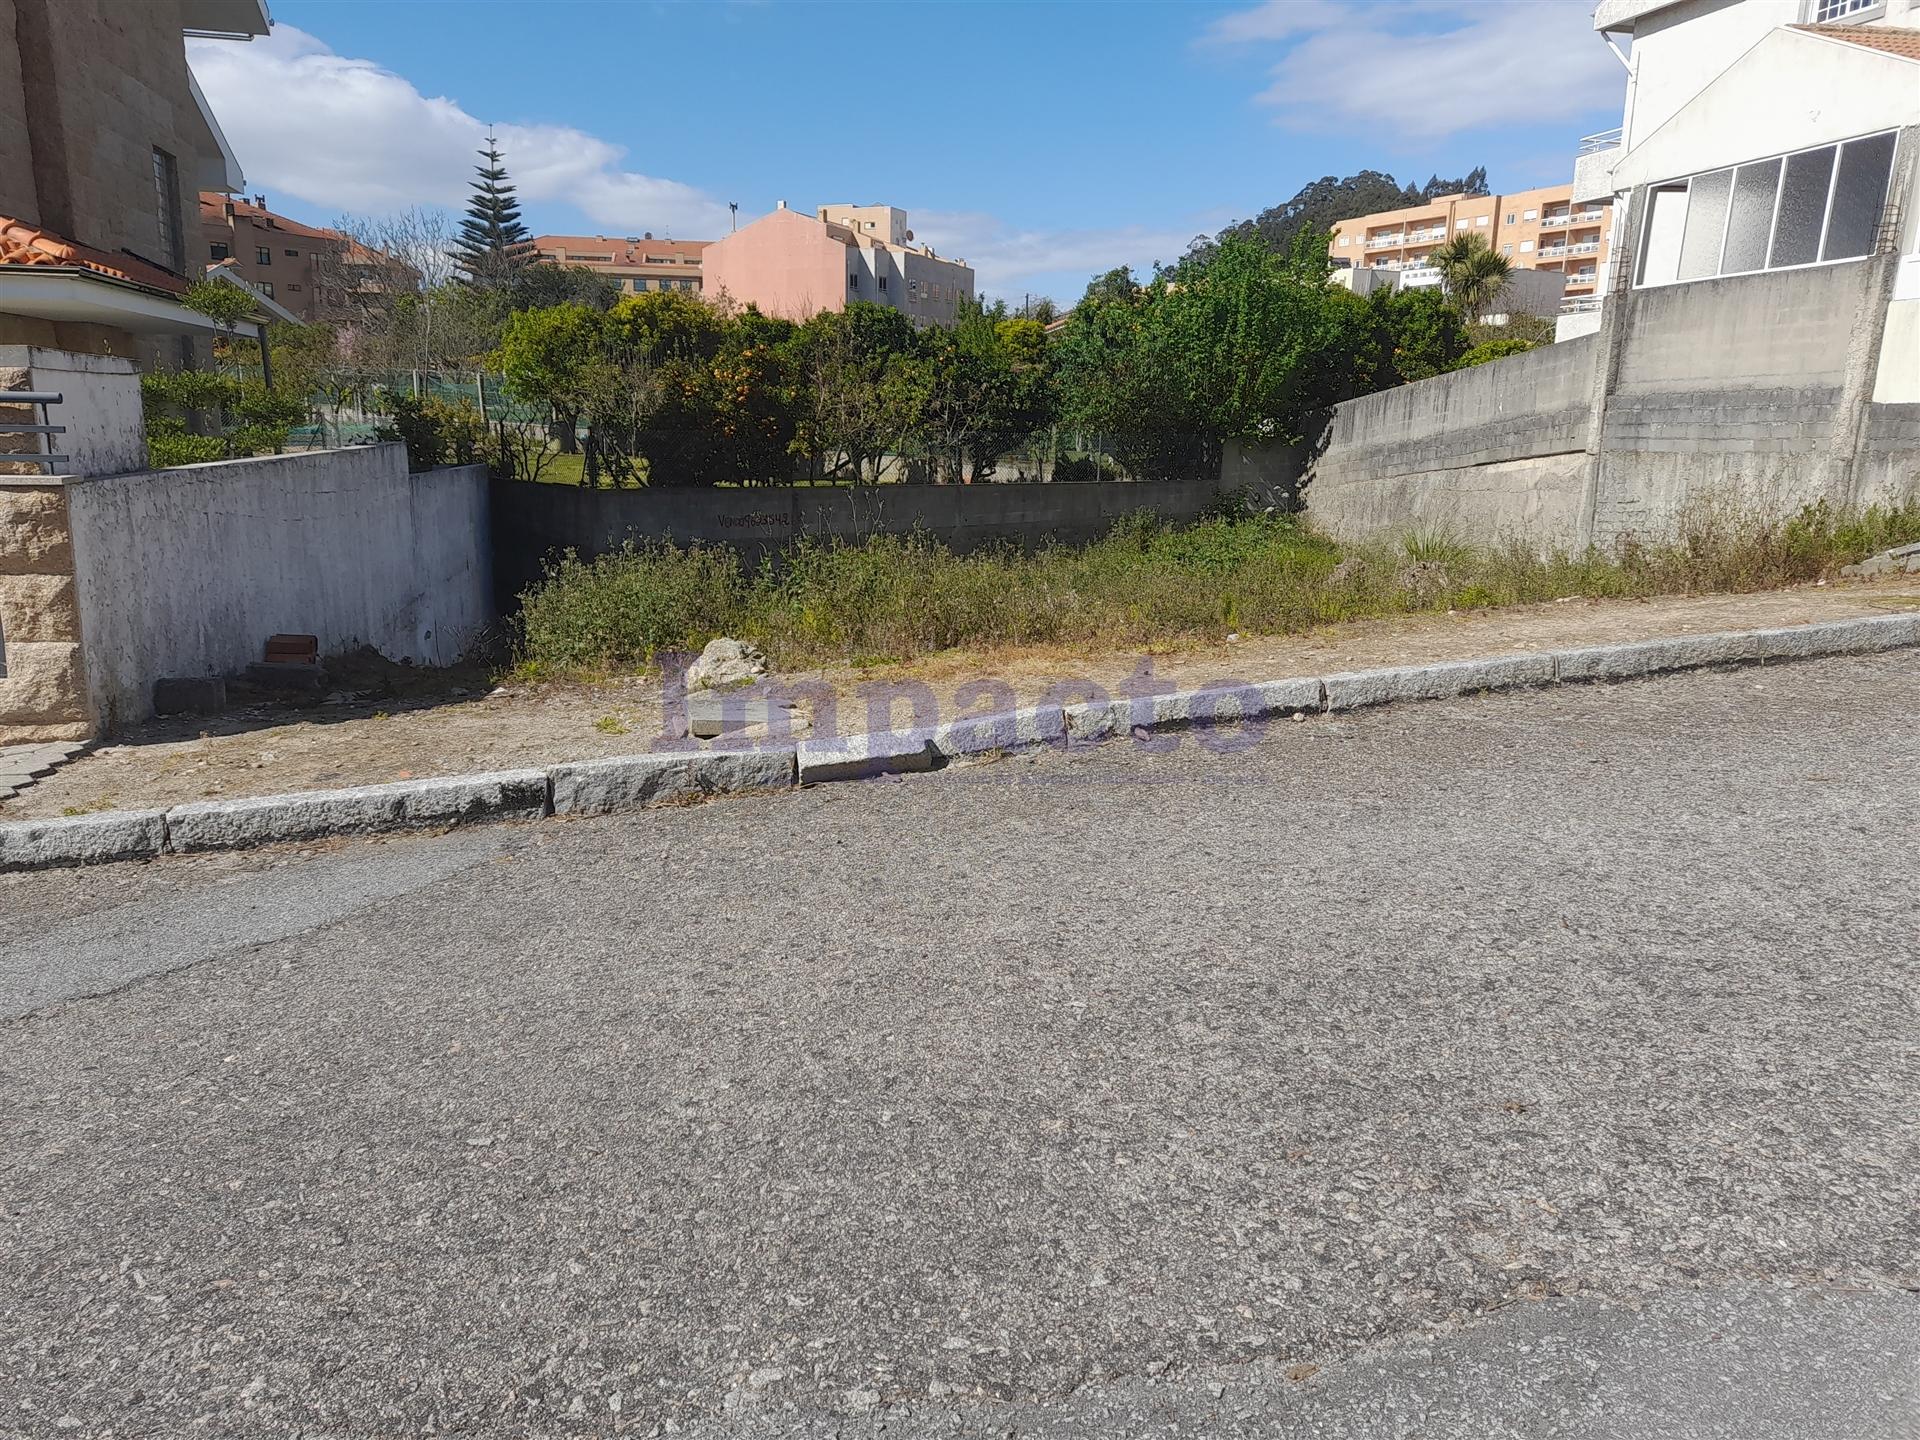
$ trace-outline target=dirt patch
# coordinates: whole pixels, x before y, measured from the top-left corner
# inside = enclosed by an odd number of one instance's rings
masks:
[[[34,818],[520,767],[647,751],[665,736],[659,679],[639,677],[593,685],[494,686],[480,671],[421,671],[368,658],[338,671],[333,692],[302,707],[264,701],[221,716],[150,722],[77,761],[0,807],[0,819]],[[1535,606],[1329,625],[1311,632],[1151,651],[1075,651],[1062,647],[950,652],[909,663],[866,668],[830,667],[781,679],[821,682],[833,692],[843,732],[868,729],[866,683],[920,681],[931,689],[944,719],[997,707],[978,682],[999,681],[1018,704],[1029,704],[1063,681],[1085,681],[1113,691],[1145,662],[1156,676],[1183,688],[1221,680],[1254,680],[1828,620],[1920,606],[1920,585],[1907,577],[1887,581],[1816,585],[1756,594],[1619,601],[1563,600]]]

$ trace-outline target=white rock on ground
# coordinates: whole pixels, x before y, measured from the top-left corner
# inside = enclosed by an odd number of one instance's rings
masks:
[[[768,673],[765,655],[751,644],[727,637],[717,637],[707,644],[686,674],[686,688],[689,692],[722,689],[749,682]]]

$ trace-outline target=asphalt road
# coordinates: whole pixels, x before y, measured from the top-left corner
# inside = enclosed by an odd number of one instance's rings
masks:
[[[1876,1440],[1920,1430],[1920,658],[1914,653],[1499,696],[1278,725],[1242,754],[1116,746],[644,815],[0,879],[0,1417],[4,1436],[1147,1436]]]

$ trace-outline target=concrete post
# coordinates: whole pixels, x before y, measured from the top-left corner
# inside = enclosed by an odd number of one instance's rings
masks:
[[[1594,370],[1590,383],[1582,496],[1575,541],[1582,548],[1597,544],[1597,518],[1604,463],[1604,433],[1609,399],[1617,383],[1620,365],[1637,298],[1633,282],[1637,247],[1633,239],[1638,226],[1628,223],[1612,251],[1613,274],[1618,282],[1603,299]],[[1629,216],[1639,214],[1645,202],[1646,186],[1633,189],[1626,208]]]
[[[1898,134],[1884,214],[1893,222],[1876,237],[1876,251],[1860,263],[1861,281],[1852,331],[1845,357],[1841,389],[1835,412],[1831,440],[1820,465],[1819,492],[1849,509],[1860,504],[1868,414],[1901,263],[1900,240],[1904,218],[1916,199],[1916,170],[1920,170],[1920,126],[1909,125]]]

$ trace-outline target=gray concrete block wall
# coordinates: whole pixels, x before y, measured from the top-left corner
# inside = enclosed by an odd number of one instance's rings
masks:
[[[1029,547],[1050,539],[1077,544],[1100,537],[1121,517],[1143,509],[1177,522],[1196,518],[1221,494],[1218,483],[1182,482],[1051,484],[909,485],[719,489],[667,487],[609,491],[501,480],[493,485],[495,571],[502,601],[539,579],[543,558],[571,548],[585,558],[616,551],[627,543],[660,540],[681,544],[723,544],[738,550],[750,565],[802,538],[855,540],[868,535],[922,533],[960,552],[1002,540]]]
[[[1607,301],[1621,332],[1619,369],[1599,411],[1605,417],[1597,441],[1590,433],[1605,336],[1596,335],[1342,404],[1330,420],[1324,449],[1310,464],[1304,493],[1308,513],[1343,539],[1446,524],[1468,539],[1491,541],[1527,532],[1541,541],[1661,534],[1691,501],[1708,493],[1779,514],[1823,498],[1840,505],[1920,494],[1920,405],[1869,405],[1857,450],[1845,425],[1849,348],[1864,315],[1879,303],[1873,264],[1843,264],[1621,293]],[[1575,492],[1589,482],[1585,515]]]
[[[1920,496],[1920,403],[1869,404],[1857,491],[1861,504],[1886,503],[1905,497]]]
[[[1838,387],[1842,381],[1848,344],[1871,268],[1857,263],[1685,283],[1631,292],[1633,310],[1614,394],[1623,396],[1649,392]]]
[[[1830,441],[1839,386],[1823,385],[1792,389],[1755,389],[1619,394],[1609,400],[1603,431],[1603,448],[1608,452],[1636,452],[1744,455],[1814,454]]]
[[[1463,431],[1584,405],[1596,353],[1594,337],[1584,337],[1485,365],[1382,391],[1337,406],[1328,434],[1328,450],[1440,440]]]

